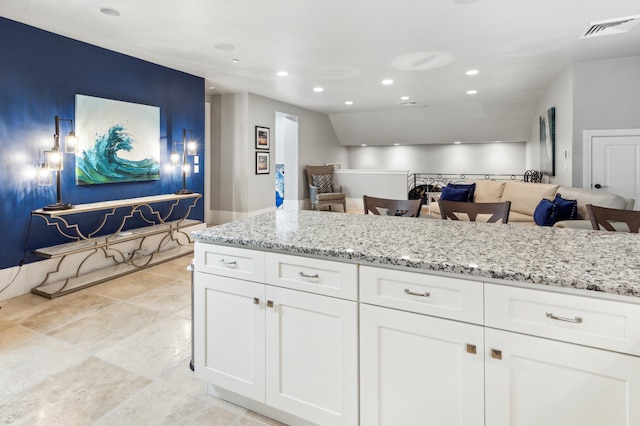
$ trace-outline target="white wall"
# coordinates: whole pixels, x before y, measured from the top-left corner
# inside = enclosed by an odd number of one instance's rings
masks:
[[[570,65],[554,79],[538,102],[535,116],[532,119],[532,126],[531,137],[527,144],[527,169],[540,170],[540,152],[539,117],[547,112],[551,107],[555,107],[555,152],[556,156],[555,165],[555,176],[550,178],[551,182],[566,186],[572,186],[572,160],[574,152],[573,145],[573,95],[574,91],[572,67]],[[562,157],[565,150],[568,156],[566,160]]]
[[[349,163],[351,169],[370,169],[409,170],[409,173],[493,174],[522,174],[526,170],[525,163],[525,143],[479,143],[475,144],[467,144],[386,146],[349,147]]]
[[[582,187],[583,167],[583,131],[588,130],[617,129],[635,129],[640,128],[640,56],[635,56],[602,61],[587,62],[574,64],[574,73],[573,77],[574,91],[573,148],[574,153],[572,174],[574,186]]]

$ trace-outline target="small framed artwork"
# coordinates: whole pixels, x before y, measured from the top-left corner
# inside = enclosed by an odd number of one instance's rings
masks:
[[[269,128],[267,127],[255,126],[255,148],[258,149],[266,150],[270,149],[270,141]]]
[[[269,152],[256,152],[256,174],[269,174],[270,172]]]

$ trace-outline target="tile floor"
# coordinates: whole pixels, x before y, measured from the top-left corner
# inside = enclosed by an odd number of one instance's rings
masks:
[[[190,255],[52,300],[30,294],[0,302],[0,424],[53,425],[194,425],[273,426],[279,423],[206,394],[204,382],[193,378],[189,365],[191,354],[191,338],[190,273],[185,270],[191,260]]]

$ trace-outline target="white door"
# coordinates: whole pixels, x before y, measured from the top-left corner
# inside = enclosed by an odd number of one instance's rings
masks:
[[[275,287],[267,286],[266,327],[267,331],[266,354],[267,378],[266,401],[269,405],[321,425],[358,425],[358,327],[356,302]]]
[[[479,326],[391,309],[361,304],[360,311],[361,403],[360,408],[362,425],[436,425],[441,426],[484,425],[484,390],[483,373],[484,365],[483,328]]]
[[[486,380],[486,424],[493,426],[605,426],[629,426],[640,425],[640,358],[628,355],[551,340],[487,328],[485,332],[486,362],[485,372]]]
[[[584,131],[584,154],[585,158],[584,171],[584,187],[603,191],[634,199],[635,203],[634,210],[640,210],[640,129],[632,129],[628,130],[616,130]]]
[[[265,285],[195,271],[194,326],[194,364],[195,376],[207,382],[261,402],[265,402]]]

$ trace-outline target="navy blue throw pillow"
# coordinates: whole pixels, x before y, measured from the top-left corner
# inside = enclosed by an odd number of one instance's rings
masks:
[[[472,202],[474,201],[474,196],[476,187],[476,183],[466,184],[458,184],[448,183],[446,187],[455,188],[468,189],[469,191],[469,199],[467,200],[462,200]]]
[[[440,199],[445,200],[452,201],[456,201],[469,202],[469,195],[470,189],[450,187],[448,186],[442,188]]]
[[[557,208],[557,214],[556,221],[567,220],[575,220],[577,217],[577,200],[567,200],[561,197],[561,194],[557,193],[553,201]]]
[[[553,226],[556,220],[558,210],[556,205],[548,199],[542,199],[537,206],[534,211],[534,215],[533,216],[535,223],[541,226]]]

